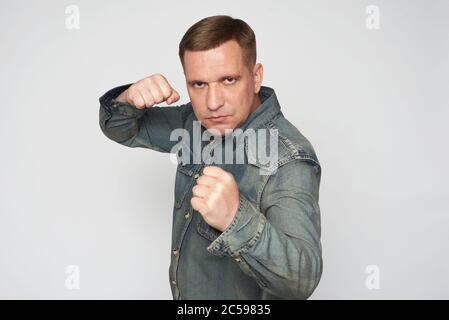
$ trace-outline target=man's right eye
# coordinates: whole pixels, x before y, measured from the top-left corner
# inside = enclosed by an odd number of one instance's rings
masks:
[[[203,87],[204,85],[204,83],[200,82],[195,82],[194,84],[193,82],[193,87],[195,88],[199,88],[198,89]]]

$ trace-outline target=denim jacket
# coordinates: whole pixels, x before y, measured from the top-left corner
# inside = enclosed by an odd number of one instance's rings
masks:
[[[193,210],[190,202],[196,179],[206,164],[178,162],[175,182],[174,195],[171,263],[169,269],[169,279],[174,299],[308,299],[318,284],[322,274],[321,231],[320,222],[319,191],[321,167],[311,143],[284,117],[274,90],[262,85],[259,95],[262,104],[248,116],[241,129],[278,129],[278,156],[275,164],[277,168],[274,174],[260,174],[262,163],[255,161],[242,164],[216,164],[233,175],[238,185],[240,200],[236,214],[228,228],[221,232],[207,224],[199,212]],[[154,106],[150,108],[138,109],[131,105],[114,100],[122,91],[128,88],[129,84],[109,90],[100,99],[99,121],[102,132],[110,139],[128,147],[142,147],[161,152],[173,152],[173,147],[178,141],[172,141],[169,136],[174,129],[182,128],[191,133],[193,121],[197,121],[190,102],[179,106]],[[245,144],[245,152],[249,151]]]

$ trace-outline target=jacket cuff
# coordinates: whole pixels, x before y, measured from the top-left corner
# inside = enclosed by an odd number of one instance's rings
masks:
[[[128,84],[116,87],[108,91],[102,96],[101,96],[99,100],[102,107],[103,107],[110,113],[115,110],[119,113],[127,116],[134,117],[139,117],[145,113],[146,109],[139,109],[134,106],[130,104],[121,102],[115,99],[124,91],[130,87],[132,83]]]
[[[213,254],[219,256],[230,255],[228,256],[236,257],[252,248],[258,241],[267,221],[265,216],[245,197],[240,193],[239,207],[234,218],[228,228],[223,231],[221,235],[216,238],[207,248],[208,251]]]

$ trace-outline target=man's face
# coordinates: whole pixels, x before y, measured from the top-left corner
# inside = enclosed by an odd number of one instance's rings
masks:
[[[188,91],[194,112],[197,118],[205,128],[218,130],[221,135],[225,135],[225,129],[234,129],[241,125],[247,118],[260,104],[258,94],[262,80],[263,69],[261,64],[256,64],[250,73],[243,57],[243,51],[236,41],[231,40],[214,49],[195,52],[187,50],[184,54],[184,71]]]

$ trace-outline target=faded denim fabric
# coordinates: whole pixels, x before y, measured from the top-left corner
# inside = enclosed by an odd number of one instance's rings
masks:
[[[321,232],[320,222],[319,191],[321,167],[311,143],[284,117],[274,90],[263,85],[259,93],[261,104],[246,120],[240,129],[278,129],[278,156],[275,174],[261,175],[260,170],[264,165],[258,162],[239,164],[214,164],[233,174],[239,188],[240,202],[238,210],[230,226],[222,233],[207,224],[199,213],[191,208],[192,188],[205,165],[203,161],[197,164],[180,162],[177,167],[174,196],[171,263],[169,269],[169,278],[174,299],[307,299],[318,285],[322,273]],[[170,141],[170,133],[176,128],[186,128],[191,134],[193,121],[197,121],[190,102],[179,106],[156,106],[140,110],[128,104],[118,102],[115,98],[131,84],[111,89],[100,98],[100,127],[107,137],[127,147],[141,147],[163,152],[171,152],[173,147],[179,141]]]

